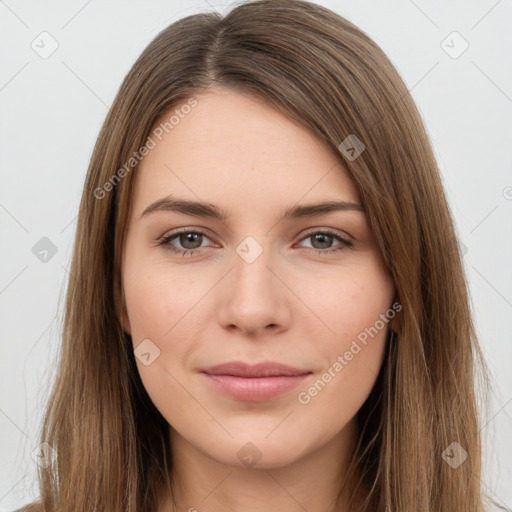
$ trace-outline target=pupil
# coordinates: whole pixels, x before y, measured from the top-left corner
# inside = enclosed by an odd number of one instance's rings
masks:
[[[326,245],[328,248],[329,244],[328,242],[332,239],[332,236],[331,235],[323,234],[318,234],[313,237],[313,239],[316,241],[320,240],[320,243],[326,244]],[[319,248],[326,248],[322,246],[322,247]]]
[[[194,241],[197,242],[197,241],[201,235],[196,233],[187,233],[183,235],[181,235],[181,239],[180,241],[184,247],[190,249],[194,249],[200,247],[201,243],[194,245]],[[193,246],[192,247],[188,246],[187,245],[188,242],[191,242]]]

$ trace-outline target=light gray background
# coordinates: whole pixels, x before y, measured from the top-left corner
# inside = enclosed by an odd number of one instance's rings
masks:
[[[37,496],[35,463],[30,456],[38,443],[38,433],[50,381],[54,374],[66,284],[79,201],[89,158],[101,125],[122,80],[142,50],[161,29],[183,16],[214,8],[222,13],[229,9],[228,2],[161,0],[149,2],[77,1],[46,1],[0,1],[0,173],[0,324],[2,349],[0,361],[0,511],[9,511]],[[512,0],[484,0],[436,2],[431,0],[354,1],[318,1],[355,23],[380,45],[398,69],[420,109],[438,159],[460,239],[467,251],[464,258],[471,289],[473,308],[481,341],[494,381],[493,401],[488,406],[481,433],[485,436],[487,474],[483,485],[505,506],[512,510],[512,447],[512,340],[510,322],[512,315],[512,137]],[[30,46],[46,30],[59,44],[57,51],[44,60]],[[44,264],[31,250],[42,237],[49,237],[59,251]],[[462,47],[458,36],[446,37],[456,30],[470,46],[456,59],[444,50],[456,52]]]

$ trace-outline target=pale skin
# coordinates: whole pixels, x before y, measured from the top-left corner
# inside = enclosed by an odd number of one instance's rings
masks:
[[[279,220],[288,207],[336,200],[361,204],[356,186],[331,150],[310,132],[262,102],[226,89],[218,89],[195,95],[198,105],[155,146],[139,165],[123,256],[122,279],[126,308],[121,314],[124,329],[132,336],[134,349],[147,338],[160,350],[160,355],[147,366],[137,359],[140,376],[154,404],[169,423],[174,464],[173,479],[179,488],[177,510],[205,512],[266,512],[270,510],[321,512],[336,510],[348,512],[349,488],[337,510],[332,506],[346,470],[348,455],[358,438],[355,415],[369,395],[381,366],[387,333],[393,322],[386,325],[307,404],[299,403],[298,394],[307,390],[349,349],[353,340],[391,307],[395,289],[364,211],[334,211],[310,217]],[[276,361],[313,372],[302,386],[263,402],[240,401],[210,388],[198,372],[200,368],[234,360],[247,362]],[[225,221],[170,211],[157,211],[141,217],[148,205],[169,196],[216,205],[229,215]],[[249,235],[263,250],[250,264],[236,250]],[[203,232],[204,236],[180,235],[167,244],[185,252],[185,257],[156,244],[179,228],[190,228],[188,232]],[[238,455],[248,442],[260,459],[250,468]],[[169,496],[162,493],[159,512],[171,510]],[[354,243],[330,254],[325,251],[343,246],[337,235]]]

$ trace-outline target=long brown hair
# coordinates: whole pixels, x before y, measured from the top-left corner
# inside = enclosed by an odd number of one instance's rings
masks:
[[[57,451],[56,463],[39,471],[42,510],[151,512],[157,508],[158,483],[169,477],[172,467],[168,424],[152,403],[139,378],[130,337],[123,331],[119,317],[121,256],[138,161],[131,160],[147,142],[158,119],[212,87],[226,87],[267,102],[326,142],[357,184],[367,215],[395,284],[396,299],[402,306],[398,326],[388,338],[386,357],[371,395],[357,414],[361,433],[352,465],[360,470],[354,494],[365,498],[353,503],[353,509],[368,512],[454,512],[483,512],[485,500],[481,492],[481,441],[478,434],[477,377],[486,385],[486,371],[471,316],[469,294],[451,214],[431,146],[418,111],[403,80],[385,54],[364,32],[342,17],[321,6],[301,0],[259,0],[242,3],[223,17],[213,12],[185,17],[160,32],[143,52],[125,78],[102,127],[89,166],[81,200],[67,296],[60,363],[40,437]],[[365,145],[357,159],[341,149],[346,138],[354,136]],[[467,459],[454,469],[442,454],[453,448],[467,452]]]

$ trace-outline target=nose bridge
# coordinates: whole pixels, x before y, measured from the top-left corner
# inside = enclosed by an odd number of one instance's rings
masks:
[[[235,247],[235,252],[232,263],[234,268],[224,288],[219,311],[219,319],[224,326],[234,325],[245,331],[256,331],[269,325],[282,325],[287,319],[285,300],[283,290],[271,269],[275,260],[274,256],[267,245],[263,246],[264,241],[261,235],[261,242],[257,240],[255,236],[248,236]]]
[[[269,287],[269,281],[274,278],[269,268],[273,259],[267,240],[263,240],[263,236],[256,237],[249,235],[242,240],[235,249],[234,262],[234,285],[244,292],[249,292],[258,293],[258,287]]]

